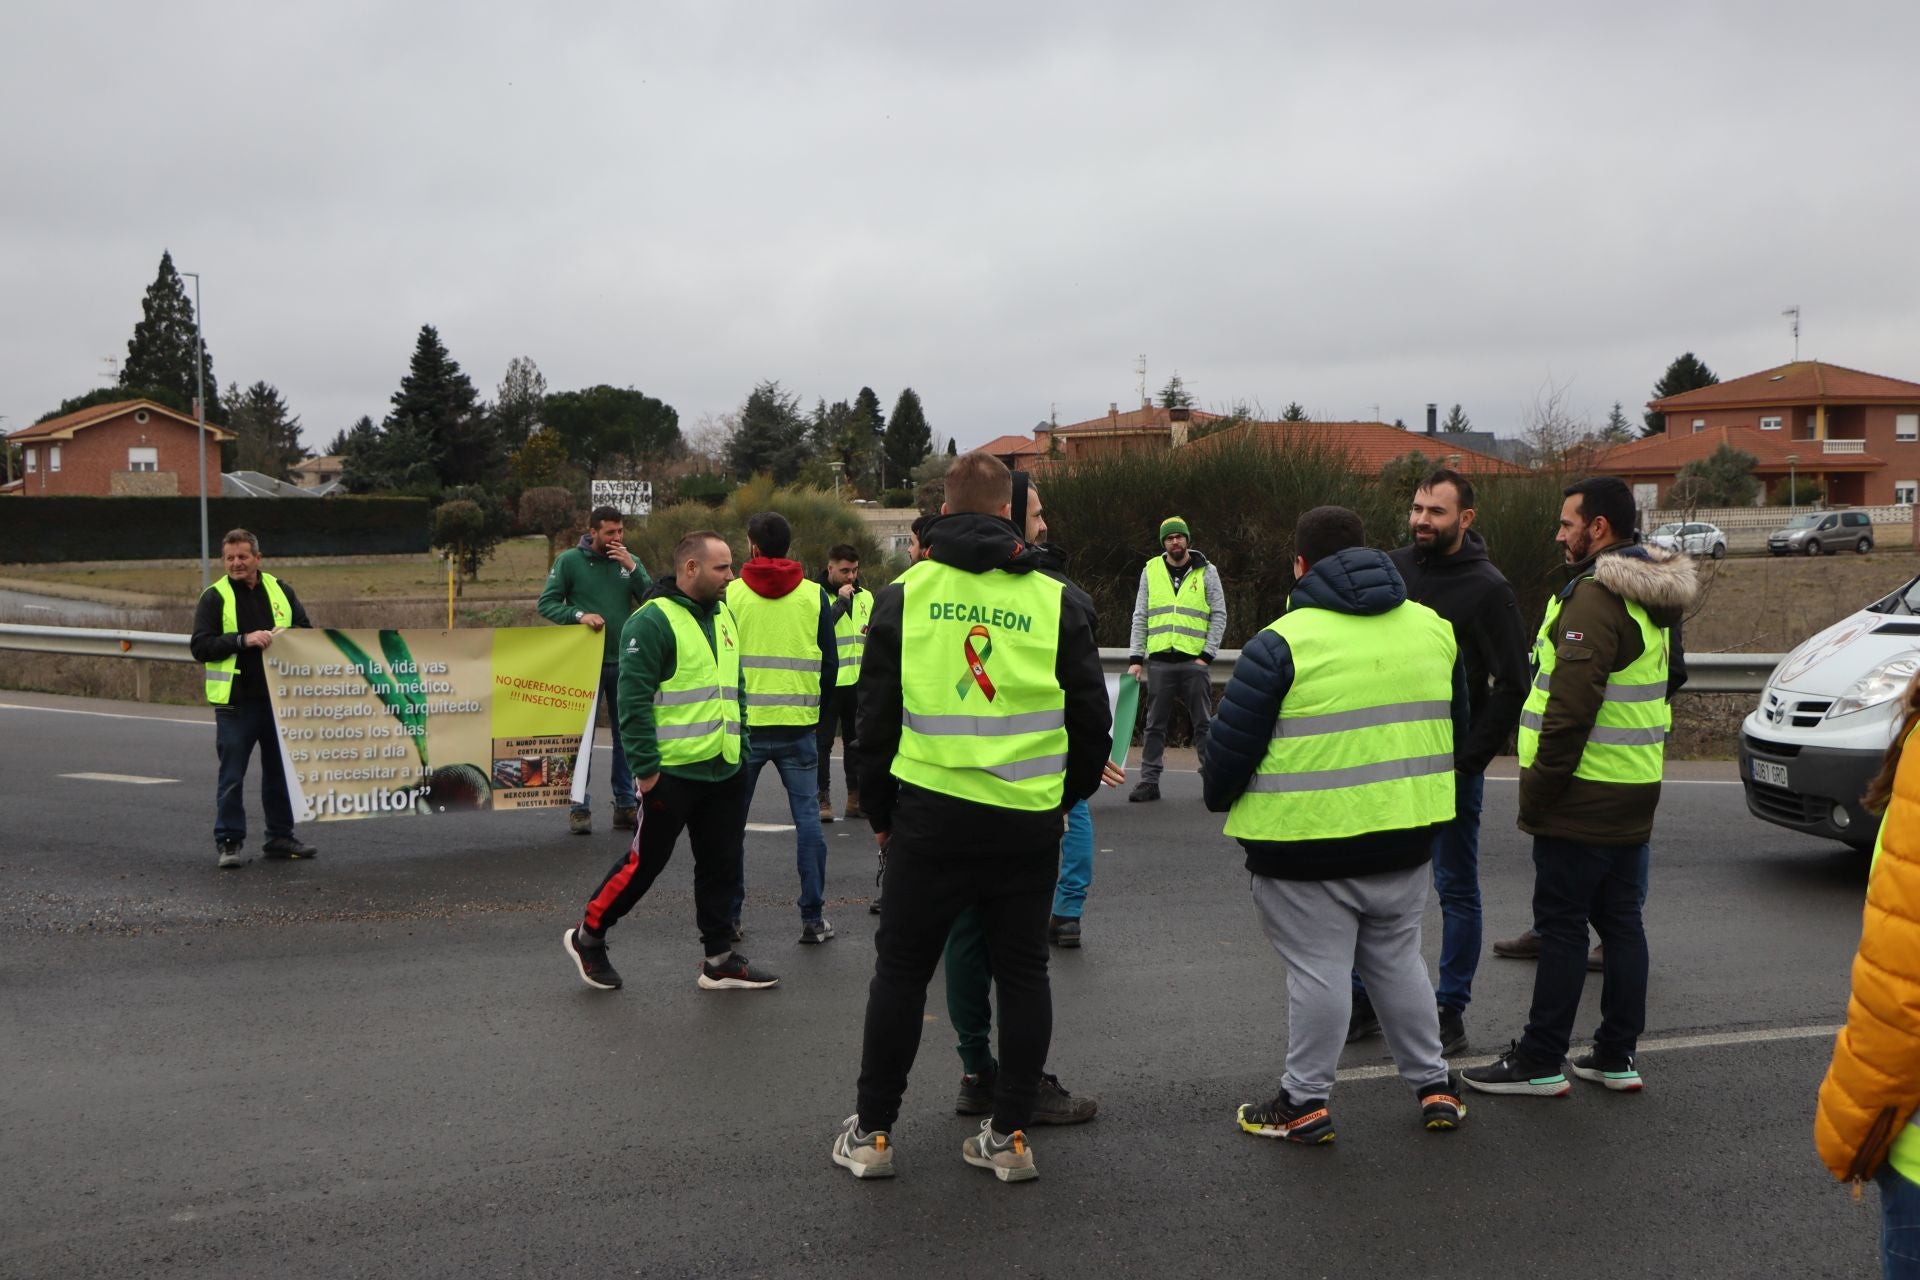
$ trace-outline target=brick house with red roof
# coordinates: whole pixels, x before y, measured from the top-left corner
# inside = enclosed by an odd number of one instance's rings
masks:
[[[1595,464],[1635,483],[1639,493],[1654,485],[1662,499],[1684,462],[1708,455],[1724,441],[1758,458],[1755,472],[1770,488],[1793,472],[1820,480],[1831,505],[1880,505],[1915,501],[1920,495],[1920,384],[1815,361],[1800,361],[1650,402],[1648,408],[1664,415],[1666,432],[1607,451]],[[1689,444],[1689,437],[1707,437],[1711,445]]]
[[[212,497],[221,491],[220,444],[235,438],[232,431],[208,423],[204,481],[196,481],[198,423],[192,418],[150,400],[137,399],[94,406],[8,433],[7,440],[22,450],[22,472],[16,493],[23,496],[197,496],[204,490]]]

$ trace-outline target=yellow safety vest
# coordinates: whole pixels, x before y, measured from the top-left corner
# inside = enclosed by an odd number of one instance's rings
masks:
[[[863,588],[857,588],[853,594],[848,612],[834,621],[838,664],[836,686],[847,687],[857,684],[866,645],[866,632],[870,622],[873,604],[873,595]]]
[[[925,559],[902,574],[902,734],[891,772],[899,780],[944,795],[1013,810],[1036,812],[1062,807],[1067,754],[1065,698],[1056,673],[1063,583],[1042,573],[1015,574],[1000,569],[976,574]]]
[[[1148,590],[1145,643],[1145,651],[1148,655],[1169,650],[1196,657],[1204,651],[1211,615],[1206,595],[1205,576],[1210,570],[1209,565],[1196,565],[1187,571],[1177,593],[1164,556],[1155,556],[1146,567]]]
[[[689,766],[717,758],[736,764],[741,758],[741,728],[739,714],[741,659],[736,626],[724,601],[715,602],[712,643],[686,607],[658,596],[641,607],[659,609],[672,626],[677,656],[673,675],[659,685],[653,696],[655,735],[662,767]]]
[[[1357,616],[1317,607],[1295,608],[1265,628],[1288,642],[1295,677],[1282,702],[1272,740],[1245,791],[1234,801],[1223,831],[1234,838],[1273,842],[1331,839],[1435,825],[1454,818],[1452,695],[1457,644],[1452,627],[1428,607],[1409,601],[1382,615]]]
[[[209,703],[218,707],[230,704],[238,663],[236,654],[204,665],[205,695]],[[290,603],[276,578],[262,571],[259,583],[267,594],[274,629],[290,627],[293,621]],[[223,576],[209,588],[220,595],[222,602],[222,629],[225,634],[238,633],[236,597],[231,578]]]
[[[805,580],[785,597],[763,598],[741,579],[735,579],[727,588],[727,602],[737,624],[741,648],[740,656],[748,726],[811,726],[818,722],[823,655],[817,638],[823,598],[818,584]]]
[[[1584,780],[1618,784],[1656,784],[1662,779],[1664,743],[1672,719],[1667,697],[1669,640],[1667,630],[1653,623],[1643,606],[1634,600],[1621,598],[1629,616],[1640,629],[1643,654],[1623,670],[1609,673],[1603,700],[1573,776]],[[1565,594],[1557,594],[1549,603],[1533,649],[1537,673],[1520,718],[1517,740],[1519,766],[1526,769],[1534,763],[1558,652],[1557,624]]]

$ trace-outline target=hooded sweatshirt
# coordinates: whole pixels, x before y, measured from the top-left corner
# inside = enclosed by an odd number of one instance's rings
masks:
[[[1279,633],[1264,628],[1245,645],[1212,723],[1208,754],[1201,770],[1206,808],[1225,813],[1245,790],[1269,748],[1280,711],[1296,676],[1289,644]],[[1278,879],[1315,880],[1355,877],[1409,869],[1429,861],[1434,824],[1338,838],[1283,841],[1241,840],[1250,873]],[[1406,603],[1407,589],[1385,552],[1352,547],[1322,558],[1297,582],[1289,596],[1288,610],[1313,607],[1359,616],[1379,616]],[[1456,744],[1464,738],[1470,714],[1463,664],[1455,658],[1451,712]]]
[[[1067,759],[1060,809],[1028,813],[973,802],[902,784],[891,773],[900,738],[903,703],[901,687],[903,587],[896,582],[876,594],[859,685],[857,735],[861,748],[861,800],[874,832],[909,832],[917,845],[931,852],[963,854],[1059,846],[1064,810],[1097,790],[1111,743],[1111,712],[1094,632],[1095,612],[1089,596],[1069,582],[1063,587],[1055,672],[1065,696]],[[1025,546],[1010,523],[997,517],[963,513],[942,517],[930,559],[975,574],[998,569],[1014,573],[1045,571],[1047,560],[1037,549]]]
[[[605,619],[603,663],[619,662],[622,626],[631,612],[647,597],[649,583],[643,571],[630,572],[617,561],[592,549],[591,535],[583,534],[578,544],[556,558],[538,602],[538,612],[549,621],[562,625],[577,624],[585,614],[596,614]]]
[[[633,777],[640,781],[662,770],[656,737],[653,698],[660,685],[673,676],[678,664],[677,640],[671,621],[656,609],[640,609],[628,616],[619,636],[618,723],[625,755]],[[710,648],[715,642],[714,618],[724,602],[703,605],[691,599],[678,586],[673,574],[665,574],[654,583],[647,597],[666,600],[666,608],[683,608],[698,625]],[[708,760],[666,769],[667,773],[693,781],[721,781],[731,777],[741,766],[717,755]],[[740,711],[742,761],[750,745],[743,704]]]
[[[1514,592],[1502,573],[1488,559],[1485,542],[1478,533],[1468,528],[1455,552],[1443,555],[1413,544],[1388,553],[1406,585],[1408,598],[1431,608],[1452,626],[1466,678],[1471,708],[1471,726],[1455,753],[1455,771],[1466,776],[1480,775],[1506,744],[1517,723],[1529,688],[1529,644]]]
[[[1598,845],[1636,845],[1648,841],[1660,793],[1660,783],[1629,784],[1599,782],[1573,777],[1605,694],[1608,676],[1629,666],[1645,652],[1640,629],[1627,612],[1623,599],[1639,602],[1655,625],[1669,628],[1669,701],[1687,681],[1679,626],[1695,592],[1695,567],[1688,556],[1634,543],[1609,546],[1572,569],[1572,581],[1558,594],[1564,605],[1556,623],[1556,661],[1535,760],[1520,773],[1519,827],[1529,834]]]
[[[741,585],[737,588],[730,586],[729,591],[745,590],[765,599],[782,599],[797,590],[810,587],[818,595],[820,616],[815,637],[821,651],[821,707],[825,706],[837,683],[838,659],[833,616],[826,591],[820,584],[808,582],[801,563],[790,559],[755,556],[746,561],[737,580]],[[817,726],[761,725],[756,731],[756,738],[769,742],[815,736]]]

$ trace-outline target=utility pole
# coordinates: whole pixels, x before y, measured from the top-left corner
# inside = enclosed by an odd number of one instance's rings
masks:
[[[200,275],[196,272],[179,272],[183,276],[191,276],[195,281],[196,383],[195,414],[198,438],[198,480],[201,554],[203,575],[202,590],[211,584],[207,485],[206,478],[206,438],[204,380],[204,351],[201,314]]]

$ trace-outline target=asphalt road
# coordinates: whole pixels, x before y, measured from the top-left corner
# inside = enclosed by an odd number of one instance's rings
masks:
[[[971,1124],[949,1110],[958,1071],[936,981],[919,1067],[897,1132],[899,1179],[860,1184],[827,1161],[831,1132],[851,1109],[873,920],[863,906],[874,863],[864,828],[830,827],[832,944],[798,947],[788,832],[751,834],[747,953],[786,977],[768,993],[700,992],[685,851],[612,940],[625,991],[587,990],[557,944],[619,845],[612,833],[570,838],[559,813],[365,821],[304,827],[320,859],[217,872],[210,843],[213,748],[206,713],[0,692],[0,1276],[802,1275],[1807,1276],[1874,1275],[1877,1193],[1855,1205],[1811,1153],[1811,1104],[1844,1003],[1865,872],[1860,858],[1751,820],[1727,766],[1678,766],[1661,815],[1648,915],[1655,965],[1643,1095],[1617,1096],[1580,1084],[1569,1101],[1473,1096],[1462,1132],[1428,1135],[1375,1040],[1348,1050],[1334,1147],[1306,1150],[1239,1134],[1232,1109],[1274,1092],[1285,1040],[1283,969],[1260,935],[1238,859],[1188,774],[1170,774],[1159,805],[1095,801],[1100,853],[1082,951],[1056,954],[1053,1070],[1103,1104],[1092,1125],[1034,1134],[1040,1180],[1008,1187],[957,1158]],[[1525,924],[1531,875],[1508,781],[1488,785],[1483,860],[1489,943]],[[1523,1021],[1532,966],[1488,957],[1468,1017],[1476,1051],[1497,1052]],[[777,824],[785,807],[767,772],[754,819]],[[146,784],[65,776],[81,772],[167,779]]]

